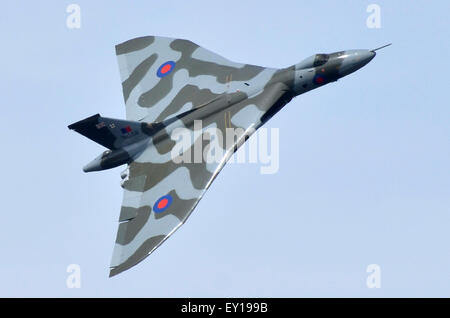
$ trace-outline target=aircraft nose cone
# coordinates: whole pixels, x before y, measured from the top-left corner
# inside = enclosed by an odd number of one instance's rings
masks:
[[[346,52],[346,56],[343,61],[339,72],[341,76],[345,76],[352,73],[361,68],[370,62],[376,55],[375,51],[367,50],[355,50]]]
[[[362,65],[361,67],[367,64],[376,56],[376,52],[375,52],[368,50],[361,50],[360,57],[361,57],[360,62]]]

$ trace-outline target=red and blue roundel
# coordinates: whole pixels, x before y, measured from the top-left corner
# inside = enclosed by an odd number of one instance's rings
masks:
[[[170,194],[163,196],[156,201],[153,207],[153,209],[155,213],[159,213],[164,212],[172,203],[173,199]]]
[[[176,64],[174,61],[167,61],[161,65],[157,71],[157,76],[161,78],[166,76],[172,72]]]
[[[314,77],[313,81],[315,84],[320,85],[325,83],[325,79],[322,75],[318,74]]]

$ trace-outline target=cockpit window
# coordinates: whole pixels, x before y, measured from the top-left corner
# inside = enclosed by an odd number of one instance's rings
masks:
[[[299,63],[294,66],[296,70],[313,68],[314,67],[318,67],[324,64],[328,61],[330,56],[327,54],[315,54],[305,59]]]
[[[329,57],[329,55],[325,54],[316,54],[313,66],[316,67],[320,66],[324,64],[328,61]]]

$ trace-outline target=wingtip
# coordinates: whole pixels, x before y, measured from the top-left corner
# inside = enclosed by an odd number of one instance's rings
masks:
[[[110,267],[109,276],[109,278],[113,277],[119,274],[123,271],[125,270],[119,270],[121,269],[117,267],[119,266],[114,266],[116,267]]]

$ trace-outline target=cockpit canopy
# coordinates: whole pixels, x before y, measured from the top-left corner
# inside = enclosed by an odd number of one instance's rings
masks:
[[[307,69],[309,68],[318,67],[324,64],[328,61],[330,55],[326,54],[316,54],[314,55],[309,57],[304,60],[296,65],[295,67],[297,70],[302,69]]]

